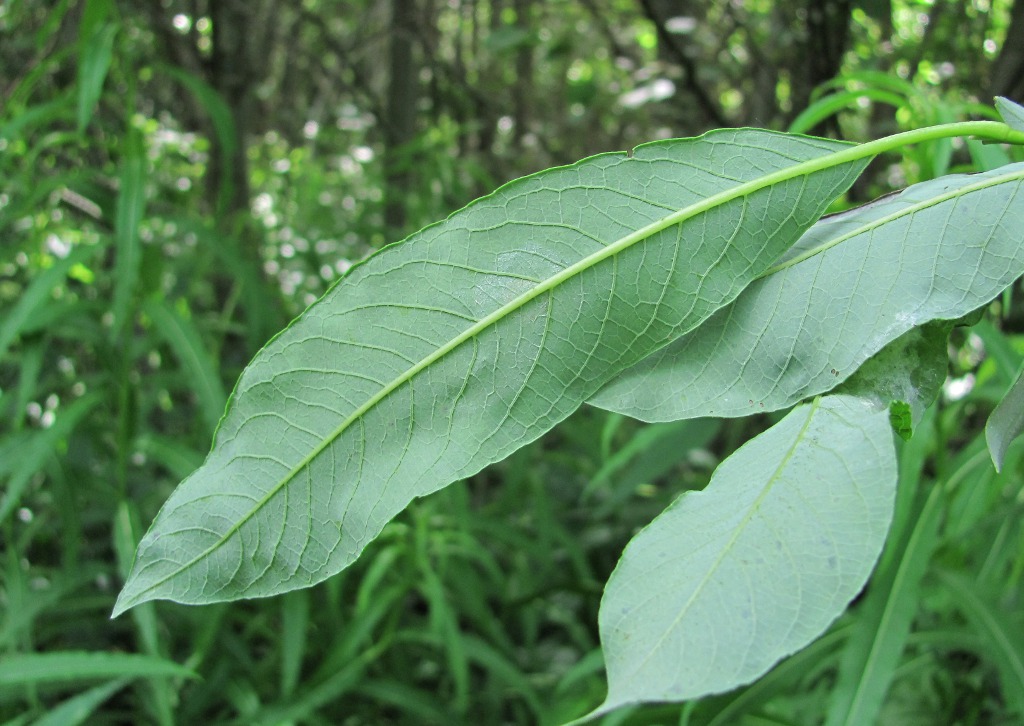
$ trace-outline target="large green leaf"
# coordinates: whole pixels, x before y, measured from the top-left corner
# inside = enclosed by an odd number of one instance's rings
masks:
[[[1007,125],[1016,130],[1020,131],[1024,131],[1024,107],[1008,99],[998,96],[995,100],[995,106],[1001,116]]]
[[[705,491],[685,493],[631,541],[607,584],[600,611],[600,628],[609,681],[609,696],[595,715],[628,703],[684,700],[724,691],[758,678],[781,658],[805,646],[825,630],[863,586],[879,554],[891,519],[896,479],[895,453],[886,410],[857,397],[831,396],[800,406],[769,430],[746,444],[719,466]]]
[[[346,567],[408,502],[475,472],[541,435],[597,391],[611,376],[699,324],[768,268],[854,179],[863,163],[795,165],[849,147],[841,143],[755,130],[737,130],[640,146],[631,154],[607,154],[511,183],[446,220],[378,253],[359,266],[264,349],[241,375],[207,461],[172,494],[139,546],[136,563],[114,611],[156,598],[198,603],[267,595],[311,585]]]
[[[923,183],[853,211],[825,218],[815,225],[770,273],[749,286],[733,304],[719,311],[705,324],[618,376],[589,402],[601,407],[652,422],[704,416],[736,416],[782,408],[833,388],[889,342],[914,327],[931,320],[958,318],[990,300],[1024,272],[1024,248],[1020,237],[1024,224],[1024,164],[1013,164],[984,174],[951,176]]]
[[[1024,432],[1024,368],[1022,368],[1014,382],[987,420],[985,428],[986,439],[991,457],[997,472],[1001,471],[1007,450],[1014,439]]]

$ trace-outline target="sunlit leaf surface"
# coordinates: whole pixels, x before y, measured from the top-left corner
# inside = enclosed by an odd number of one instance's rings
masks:
[[[756,679],[784,656],[799,650],[823,632],[864,585],[879,554],[891,520],[896,480],[895,454],[887,411],[855,397],[831,396],[798,407],[774,427],[746,444],[719,466],[705,491],[685,493],[629,543],[605,590],[600,613],[600,628],[609,682],[609,694],[599,713],[631,702],[684,700],[724,691]]]
[[[1024,370],[1022,370],[1013,384],[1000,402],[993,411],[986,423],[985,430],[986,440],[991,457],[997,471],[1001,471],[1007,450],[1014,439],[1018,437],[1024,429]]]
[[[782,408],[835,387],[889,342],[916,326],[932,320],[958,318],[992,299],[1024,272],[1024,245],[1020,245],[1024,218],[1024,164],[1013,164],[984,174],[951,176],[923,183],[864,207],[820,220],[789,253],[776,271],[753,283],[732,303],[696,329],[609,382],[590,402],[601,407],[653,422],[705,416],[736,416]]]
[[[172,494],[139,546],[136,563],[114,612],[156,597],[198,603],[274,594],[319,582],[349,564],[408,502],[475,472],[543,434],[597,391],[610,377],[700,323],[771,265],[851,182],[863,164],[848,164],[768,185],[743,183],[846,147],[841,143],[742,129],[641,146],[632,154],[606,154],[518,181],[361,264],[256,356],[239,380],[207,461]]]

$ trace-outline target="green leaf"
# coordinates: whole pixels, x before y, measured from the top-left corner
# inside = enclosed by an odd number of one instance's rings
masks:
[[[1024,273],[1024,245],[1020,245],[1020,230],[1024,228],[1024,163],[981,174],[951,176],[919,184],[853,211],[828,217],[816,224],[771,272],[748,287],[733,304],[719,311],[701,326],[617,377],[588,402],[649,422],[708,416],[740,416],[759,411],[779,409],[832,389],[888,343],[917,325],[936,319],[955,319],[986,303]]]
[[[1012,128],[1019,131],[1024,131],[1024,107],[1004,97],[995,97],[995,105],[997,110],[1005,123]]]
[[[63,94],[51,101],[34,105],[5,123],[0,124],[0,140],[10,140],[27,137],[34,128],[67,116],[73,99],[67,94]]]
[[[122,678],[100,685],[69,698],[50,710],[43,716],[33,722],[33,726],[75,726],[86,722],[100,705],[121,689],[129,682],[129,678]]]
[[[84,263],[102,248],[98,246],[79,245],[74,247],[66,257],[55,259],[50,267],[37,274],[13,307],[5,312],[0,323],[0,359],[4,358],[10,345],[28,325],[34,315],[50,301],[53,291],[64,283],[69,271],[77,264]]]
[[[602,489],[611,488],[609,500],[602,503],[603,509],[620,507],[624,499],[633,496],[638,486],[650,483],[664,475],[695,450],[705,447],[718,433],[722,422],[713,420],[690,420],[644,426],[631,436],[623,448],[615,452],[593,476],[581,495],[581,501],[587,501]]]
[[[866,88],[855,91],[838,91],[820,98],[812,103],[792,121],[788,130],[793,133],[805,133],[826,119],[841,111],[856,107],[863,99],[888,104],[898,108],[905,104],[906,100],[903,96],[884,89]]]
[[[606,588],[598,617],[609,682],[608,698],[593,716],[628,703],[684,700],[722,692],[758,678],[783,657],[800,649],[821,634],[862,588],[880,552],[891,519],[896,478],[894,445],[885,411],[854,397],[831,396],[798,407],[779,423],[742,447],[719,467],[705,491],[685,493],[629,543]]]
[[[231,168],[232,160],[238,147],[238,136],[233,114],[229,105],[217,90],[195,75],[173,66],[157,63],[156,68],[178,82],[193,95],[195,99],[208,115],[218,142],[217,146],[221,163],[225,169]],[[220,181],[220,187],[217,191],[217,208],[221,214],[225,213],[233,195],[233,178],[231,174],[222,174]]]
[[[115,229],[116,254],[115,267],[115,285],[112,311],[114,318],[112,331],[115,335],[120,332],[129,317],[132,301],[138,282],[142,253],[139,228],[145,209],[145,184],[146,158],[141,135],[137,130],[131,130],[124,142],[124,151],[119,178],[119,188],[116,206]]]
[[[997,472],[1001,470],[1008,447],[1024,430],[1024,367],[1022,367],[1015,381],[988,418],[985,428],[986,441],[992,460]]]
[[[32,684],[63,683],[112,678],[166,677],[193,678],[197,676],[190,669],[161,658],[143,655],[120,653],[66,651],[62,652],[20,654],[10,654],[0,657],[0,686],[22,686]]]
[[[998,668],[1002,684],[1002,691],[1008,710],[1018,716],[1024,716],[1024,639],[1019,621],[1019,608],[1010,608],[999,603],[1000,598],[981,583],[961,574],[939,569],[937,574],[948,592],[976,631],[981,634],[987,646],[983,651]]]
[[[190,320],[170,306],[165,299],[149,298],[143,304],[144,312],[151,318],[158,333],[168,344],[184,370],[188,374],[192,389],[195,391],[208,433],[212,435],[223,412],[227,398],[222,385],[217,363],[209,353],[199,332]]]
[[[26,488],[31,483],[32,478],[57,451],[58,444],[72,434],[82,420],[105,398],[99,391],[92,391],[62,407],[57,412],[53,424],[46,428],[25,432],[15,440],[18,444],[16,454],[11,455],[10,476],[5,480],[0,503],[0,522],[4,521],[17,507]],[[6,462],[0,468],[0,473],[6,473]]]
[[[864,166],[860,161],[835,166],[820,157],[844,148],[851,152],[837,161],[865,155],[840,143],[749,129],[713,132],[700,138],[659,142],[638,147],[633,155],[605,154],[517,181],[361,264],[259,353],[240,378],[206,463],[172,494],[139,547],[136,564],[115,608],[115,615],[142,601],[160,598],[199,603],[269,595],[314,584],[341,570],[412,500],[472,474],[540,436],[577,408],[613,375],[703,321],[764,270],[809,227]]]
[[[882,408],[888,407],[893,428],[905,440],[909,439],[928,406],[937,398],[948,373],[948,338],[954,323],[947,321],[937,321],[913,328],[891,342],[862,365],[853,376],[836,388],[834,392],[864,398],[872,401]]]
[[[939,527],[944,510],[944,489],[940,486],[932,486],[917,502],[912,531],[900,541],[890,541],[889,549],[859,608],[846,646],[841,656],[837,680],[830,694],[827,726],[853,726],[876,723],[887,692],[894,678],[918,608],[920,583],[929,565],[937,540]]]
[[[83,132],[88,125],[101,95],[103,86],[113,58],[113,43],[119,28],[117,24],[111,22],[98,25],[80,39],[80,53],[78,71],[77,123],[79,133]],[[89,26],[83,26],[84,33]]]
[[[286,698],[293,696],[300,681],[302,665],[308,643],[310,615],[310,599],[308,591],[299,591],[288,594],[281,599],[282,614],[281,619],[281,695]]]

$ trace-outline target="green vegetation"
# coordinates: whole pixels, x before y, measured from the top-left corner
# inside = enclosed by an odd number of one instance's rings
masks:
[[[802,14],[779,2],[696,3],[681,17],[656,0],[545,5],[526,2],[398,3],[390,14],[375,3],[144,3],[0,2],[0,148],[0,603],[0,720],[6,723],[560,723],[607,703],[601,723],[1016,723],[1024,714],[1021,429],[1020,166],[1020,140],[1021,108],[978,102],[997,94],[1020,100],[1020,3],[808,3]],[[458,214],[356,264],[362,257],[516,176],[644,141],[745,124],[858,140],[908,134],[859,146],[765,131],[718,131],[692,140],[656,142],[512,182]],[[702,585],[686,607],[660,606],[714,572],[734,572],[719,592]],[[682,662],[648,637],[656,630],[706,654]],[[664,552],[688,553],[670,573],[644,574]],[[666,276],[673,256],[701,266],[701,275]],[[729,611],[728,593],[749,596],[753,613]],[[699,647],[736,635],[732,650]],[[510,233],[544,225],[544,239]],[[768,543],[795,543],[781,559]],[[764,580],[736,589],[737,574]]]

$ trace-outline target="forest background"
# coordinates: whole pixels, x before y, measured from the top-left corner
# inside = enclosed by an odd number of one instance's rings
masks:
[[[175,485],[201,463],[234,380],[260,347],[358,260],[516,177],[594,154],[728,126],[753,126],[863,141],[907,128],[983,116],[994,94],[1024,101],[1024,0],[560,0],[394,0],[383,2],[312,0],[0,0],[0,644],[0,722],[26,723],[555,723],[598,705],[605,690],[596,626],[600,591],[627,540],[683,490],[703,487],[718,461],[780,416],[645,426],[589,407],[515,456],[410,507],[354,566],[313,589],[265,600],[201,607],[149,603],[112,622],[109,614],[141,533]],[[895,609],[910,612],[911,631],[883,642],[893,657],[876,696],[883,723],[1017,724],[1013,688],[1024,694],[1024,668],[992,639],[1024,629],[1024,506],[1019,449],[997,476],[985,452],[982,424],[1024,360],[1024,311],[1016,292],[1003,296],[973,328],[954,335],[946,391],[903,454],[904,472],[944,492],[942,529],[912,575],[921,587],[896,591]],[[873,616],[857,601],[821,640],[749,688],[697,703],[624,709],[605,722],[811,724],[834,718],[833,687],[846,636],[856,621]],[[934,176],[975,168],[965,146],[934,144],[878,160],[848,194],[847,206]],[[882,559],[901,561],[910,542],[893,542]],[[1000,587],[976,588],[979,572]]]

